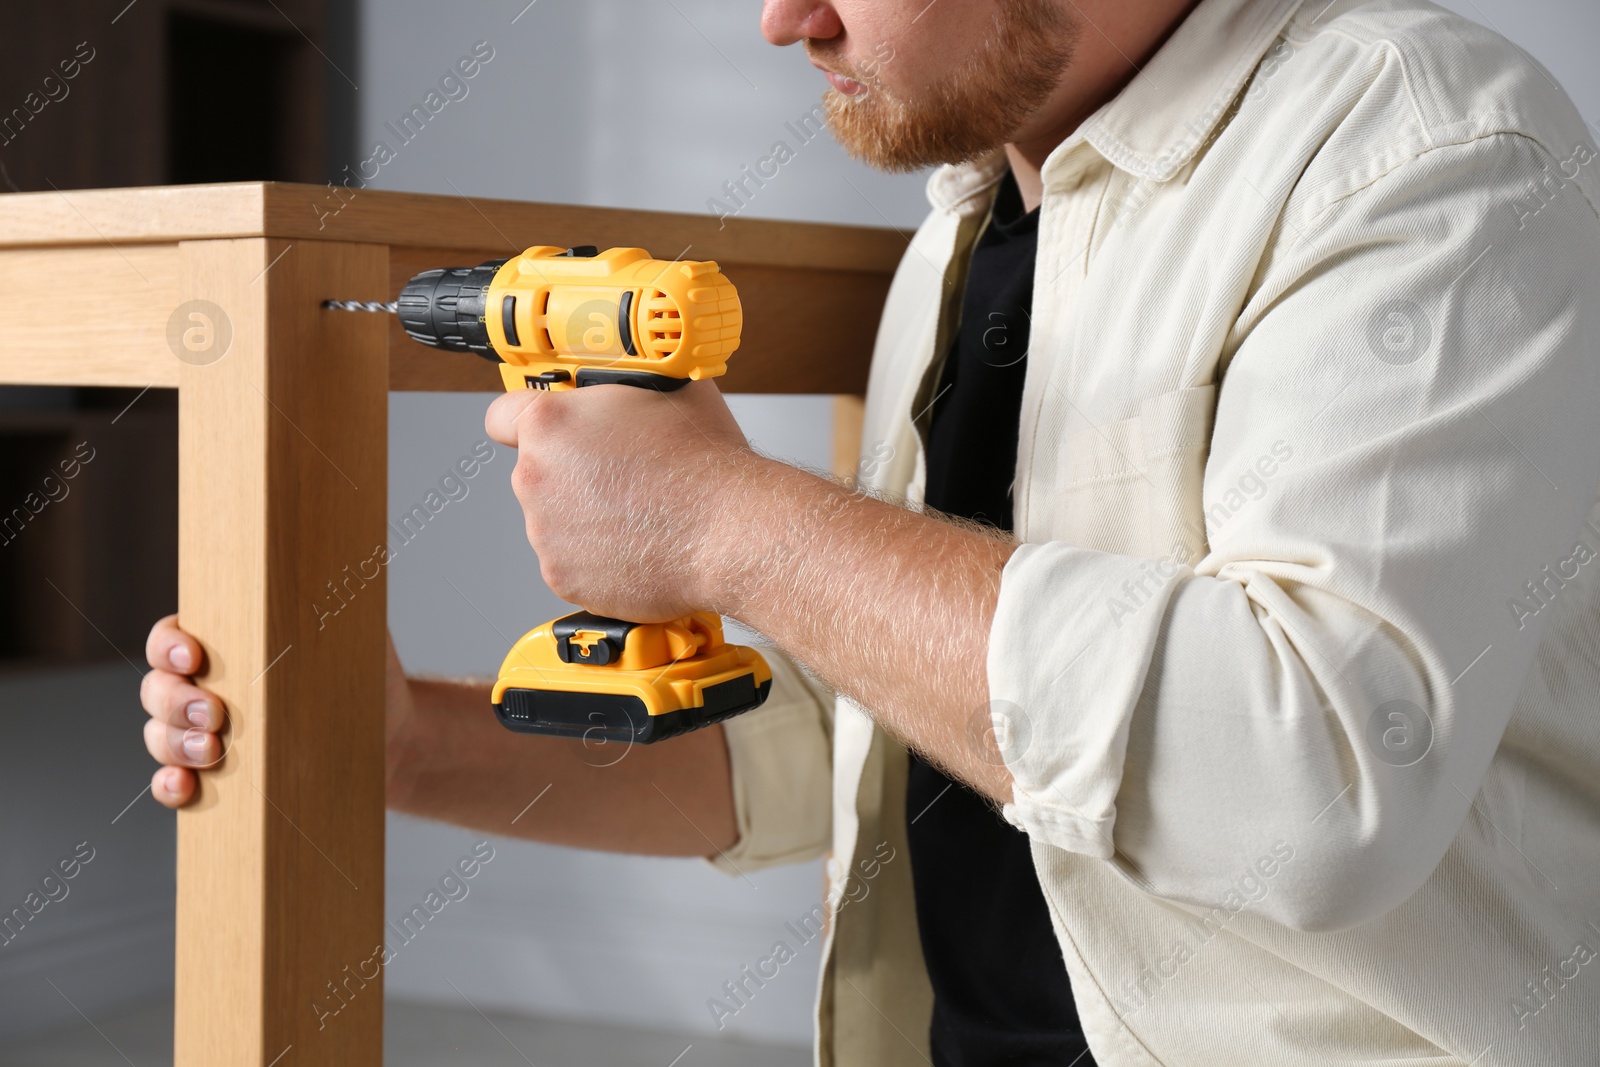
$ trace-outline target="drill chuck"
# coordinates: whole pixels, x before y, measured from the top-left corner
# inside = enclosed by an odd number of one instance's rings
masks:
[[[397,310],[402,325],[410,337],[423,344],[452,351],[471,352],[497,364],[501,361],[490,340],[485,320],[488,291],[505,259],[498,259],[473,267],[455,267],[429,270],[417,275],[403,288],[397,302]]]

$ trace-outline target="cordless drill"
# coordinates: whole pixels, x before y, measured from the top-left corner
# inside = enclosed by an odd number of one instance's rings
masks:
[[[602,384],[620,384],[669,392],[693,380],[720,376],[740,340],[742,310],[736,289],[713,262],[657,261],[642,249],[534,246],[518,256],[473,267],[433,269],[415,276],[393,304],[327,300],[329,309],[394,311],[412,339],[437,348],[474,353],[498,364],[506,388],[560,391]],[[503,661],[491,698],[501,724],[517,732],[648,744],[725,719],[763,704],[771,687],[771,670],[755,649],[725,643],[718,614],[696,611],[666,623],[640,624],[579,611],[540,625],[517,641]]]

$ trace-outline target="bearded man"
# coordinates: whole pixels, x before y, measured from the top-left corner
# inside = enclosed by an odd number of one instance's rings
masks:
[[[860,484],[845,488],[753,453],[709,381],[669,394],[611,388],[501,396],[487,415],[492,437],[521,451],[514,482],[546,582],[564,598],[605,614],[650,622],[709,607],[772,639],[775,686],[767,707],[597,770],[569,742],[511,742],[483,711],[487,687],[391,677],[390,804],[469,826],[497,826],[508,790],[553,781],[540,838],[585,847],[703,856],[730,874],[831,853],[830,923],[818,1009],[818,1062],[830,1065],[1546,1065],[1592,1058],[1600,1008],[1600,518],[1600,215],[1600,166],[1582,120],[1545,72],[1502,38],[1417,0],[767,0],[761,25],[773,44],[802,43],[832,84],[825,103],[834,135],[861,160],[892,171],[938,165],[927,186],[932,212],[913,238],[889,294],[871,370]],[[190,682],[201,648],[167,619],[152,632],[145,699],[158,800],[182,805],[218,749],[219,702]],[[612,477],[585,473],[602,452]]]

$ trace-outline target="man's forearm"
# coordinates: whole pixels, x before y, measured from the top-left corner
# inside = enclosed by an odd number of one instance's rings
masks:
[[[582,848],[658,855],[711,856],[737,842],[727,746],[720,725],[701,730],[659,745],[641,746],[513,735],[500,726],[491,712],[488,684],[418,678],[409,682],[415,712],[391,743],[398,749],[388,803],[395,810],[505,835]]]
[[[1001,572],[1016,544],[998,533],[918,513],[858,494],[776,461],[745,453],[735,459],[705,556],[706,596],[713,607],[755,628],[873,714],[878,723],[903,742],[998,802],[1011,800],[1011,782],[990,729],[986,654]]]

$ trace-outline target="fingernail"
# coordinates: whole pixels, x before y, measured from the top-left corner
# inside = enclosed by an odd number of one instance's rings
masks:
[[[162,787],[165,792],[175,795],[178,791],[179,773],[176,769],[170,769],[163,774],[162,783]]]
[[[210,725],[209,704],[203,700],[196,700],[187,704],[185,710],[188,719],[194,727],[205,728]]]
[[[181,644],[169,650],[169,661],[176,670],[186,674],[193,670],[193,662],[191,654],[186,646]]]
[[[209,735],[204,730],[190,730],[185,733],[183,741],[183,748],[191,757],[204,758]]]

